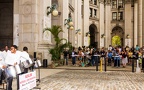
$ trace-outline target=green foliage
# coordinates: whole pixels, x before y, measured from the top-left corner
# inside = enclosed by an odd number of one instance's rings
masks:
[[[119,36],[116,36],[112,37],[112,46],[121,46],[121,38]]]
[[[60,32],[64,32],[63,31],[60,26],[55,25],[50,28],[45,28],[43,32],[48,31],[46,30],[50,31],[53,36],[56,43],[55,47],[50,49],[49,51],[52,56],[52,60],[56,61],[59,60],[60,60],[60,56],[64,49],[64,48],[68,48],[71,47],[71,43],[70,42],[66,42],[68,41],[64,38],[60,38],[59,36]],[[64,39],[65,43],[63,44],[62,42]]]

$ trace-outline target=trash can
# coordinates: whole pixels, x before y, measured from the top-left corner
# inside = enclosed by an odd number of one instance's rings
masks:
[[[47,59],[43,59],[43,67],[47,67],[48,65]]]

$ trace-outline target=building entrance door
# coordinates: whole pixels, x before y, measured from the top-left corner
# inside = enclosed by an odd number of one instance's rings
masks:
[[[8,45],[9,46],[13,44],[13,0],[0,0],[0,50],[2,50],[5,45]]]

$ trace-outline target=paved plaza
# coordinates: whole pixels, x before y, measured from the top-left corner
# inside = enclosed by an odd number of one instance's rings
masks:
[[[52,75],[47,76],[41,79],[41,83],[40,83],[39,87],[41,87],[41,90],[144,90],[144,73],[133,73],[129,71],[109,71],[105,72],[95,71],[94,67],[86,67],[89,69],[82,68],[84,67],[79,67],[78,69],[70,67],[66,67],[68,68],[64,70],[59,72]]]
[[[41,74],[40,75],[41,79],[39,80],[41,81],[38,86],[38,87],[42,88],[40,90],[144,90],[144,73],[133,73],[129,70],[121,70],[124,68],[113,68],[113,70],[104,72],[105,71],[100,72],[95,70],[95,67],[77,67],[67,66],[63,66],[61,67],[56,67],[55,69],[43,68],[40,70]],[[14,80],[13,85],[13,90],[16,90],[16,80]],[[39,89],[32,89],[34,90],[38,90]],[[37,73],[38,75],[38,70]]]

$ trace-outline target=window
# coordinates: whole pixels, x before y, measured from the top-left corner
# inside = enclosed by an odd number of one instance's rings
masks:
[[[90,8],[90,17],[92,17],[92,8]]]
[[[97,5],[97,0],[94,0],[94,5]]]
[[[112,12],[112,20],[117,20],[117,12]]]
[[[118,8],[123,8],[123,0],[119,0],[118,3]]]
[[[118,15],[118,20],[123,20],[123,12],[119,12]]]
[[[117,0],[112,0],[112,8],[117,8]]]
[[[94,17],[98,16],[97,15],[97,11],[98,10],[94,9]]]

